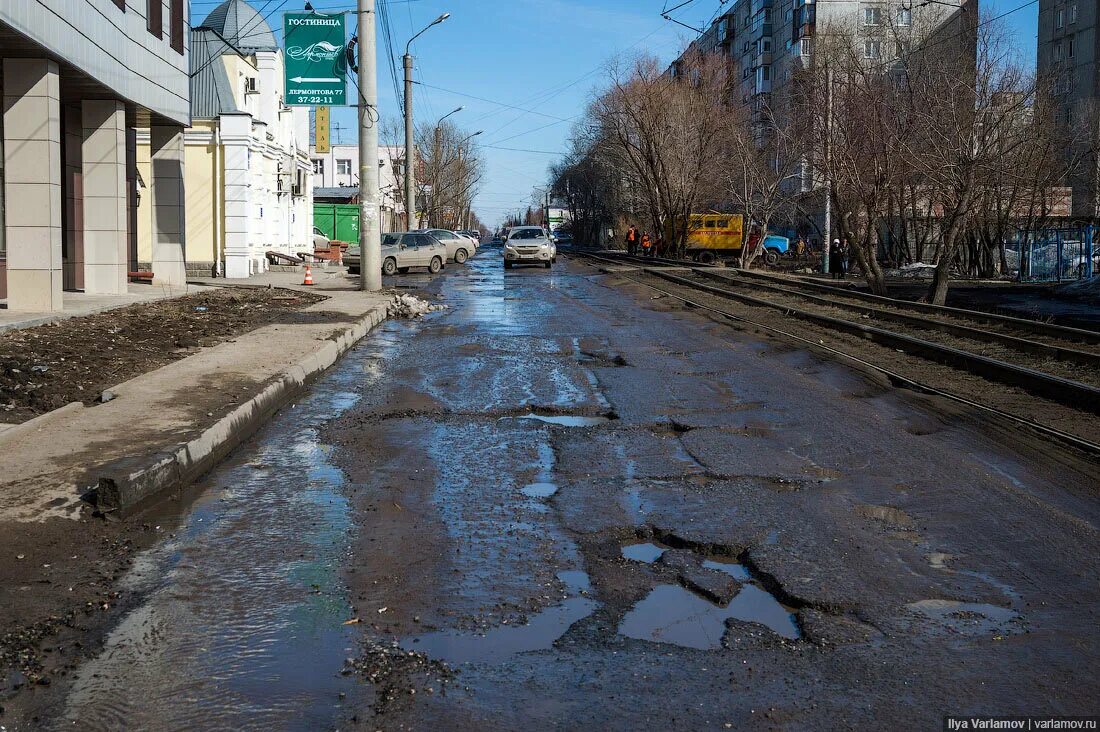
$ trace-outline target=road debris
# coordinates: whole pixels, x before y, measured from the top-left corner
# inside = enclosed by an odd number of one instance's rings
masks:
[[[445,310],[447,306],[442,304],[434,304],[410,294],[400,294],[395,296],[388,308],[388,317],[399,318],[418,318],[428,313]]]

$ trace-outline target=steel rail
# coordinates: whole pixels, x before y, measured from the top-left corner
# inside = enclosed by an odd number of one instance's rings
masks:
[[[751,287],[779,293],[827,306],[850,310],[881,320],[901,323],[924,329],[941,331],[964,338],[1008,346],[1020,351],[1058,360],[1096,367],[1100,367],[1100,354],[1072,349],[1031,340],[995,331],[986,330],[956,323],[951,323],[916,315],[907,314],[872,306],[841,301],[829,296],[815,295],[792,288],[768,283],[727,277],[714,271],[700,269],[692,271],[698,275],[714,281],[735,286]],[[848,293],[838,293],[836,297],[844,297]]]
[[[716,313],[734,321],[744,323],[802,344],[811,350],[827,353],[884,375],[895,385],[923,393],[939,396],[1002,419],[1073,447],[1094,457],[1100,457],[1100,445],[1028,418],[1019,416],[915,380],[861,358],[824,344],[764,323],[712,306],[704,304],[649,283],[628,276],[621,272],[613,272],[617,276],[685,303],[696,309]],[[614,259],[586,252],[571,252],[575,255],[611,264],[619,264]]]

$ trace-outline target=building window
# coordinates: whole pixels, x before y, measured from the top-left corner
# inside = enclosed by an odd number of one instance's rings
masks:
[[[865,42],[864,57],[868,59],[876,59],[880,58],[881,52],[881,45],[879,40],[867,40]]]
[[[184,0],[171,0],[170,7],[170,22],[171,48],[181,55],[184,51]]]
[[[324,159],[313,159],[313,171],[314,175],[324,176]]]
[[[336,171],[338,175],[351,175],[351,163],[350,159],[336,159]]]
[[[1058,29],[1064,27],[1064,17],[1065,19],[1064,9],[1060,8],[1055,12],[1055,25]]]
[[[911,8],[898,8],[897,15],[897,26],[910,26],[912,22]]]
[[[1063,45],[1061,41],[1054,43],[1052,50],[1052,57],[1054,61],[1058,61],[1062,60],[1063,56]]]
[[[162,16],[163,12],[162,0],[147,0],[147,28],[150,33],[158,38],[163,38],[163,20]]]
[[[1071,36],[1066,39],[1067,58],[1073,59],[1074,55],[1074,38]]]
[[[881,22],[881,13],[880,8],[874,7],[865,7],[863,14],[863,25],[868,26],[878,26]]]
[[[1077,22],[1077,4],[1072,4],[1074,5],[1069,6],[1068,21],[1069,24],[1073,24]]]

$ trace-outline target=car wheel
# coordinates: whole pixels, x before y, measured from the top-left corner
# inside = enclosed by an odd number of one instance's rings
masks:
[[[458,249],[455,254],[454,261],[459,264],[464,263],[468,258],[468,252],[464,249]]]
[[[511,269],[512,267],[512,262],[505,260],[504,263],[504,268],[507,269]]]
[[[551,268],[552,266],[552,262],[548,261],[544,263],[545,268]]]
[[[715,261],[715,257],[713,253],[708,251],[704,251],[699,254],[696,260],[704,264],[710,264]]]
[[[769,266],[774,266],[779,263],[780,258],[779,253],[771,249],[765,251],[764,259]]]
[[[398,268],[398,273],[404,274],[408,273],[411,269],[408,267],[402,267]]]
[[[396,260],[392,258],[388,258],[384,261],[382,269],[383,274],[390,276],[394,275],[397,271],[397,267]]]
[[[435,274],[439,272],[443,267],[442,263],[441,258],[437,257],[433,257],[429,265],[429,273]]]
[[[360,271],[358,267],[349,267],[348,269],[348,273],[352,275],[355,275],[360,273]]]

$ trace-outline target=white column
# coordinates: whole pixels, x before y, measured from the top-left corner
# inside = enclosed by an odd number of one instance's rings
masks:
[[[184,131],[182,126],[152,126],[150,130],[152,218],[152,265],[155,283],[173,286],[184,286],[186,282],[184,159]]]
[[[89,294],[125,294],[127,290],[128,249],[127,232],[126,146],[125,105],[119,100],[83,100],[82,105],[83,142],[81,150],[83,193],[84,290]]]
[[[14,311],[58,311],[63,309],[62,284],[62,168],[58,65],[46,59],[4,58],[3,65],[4,196],[6,219],[8,309]]]
[[[246,278],[250,276],[250,232],[253,225],[250,198],[249,144],[251,133],[252,118],[247,115],[221,115],[219,122],[221,141],[224,147],[225,217],[225,278]]]

